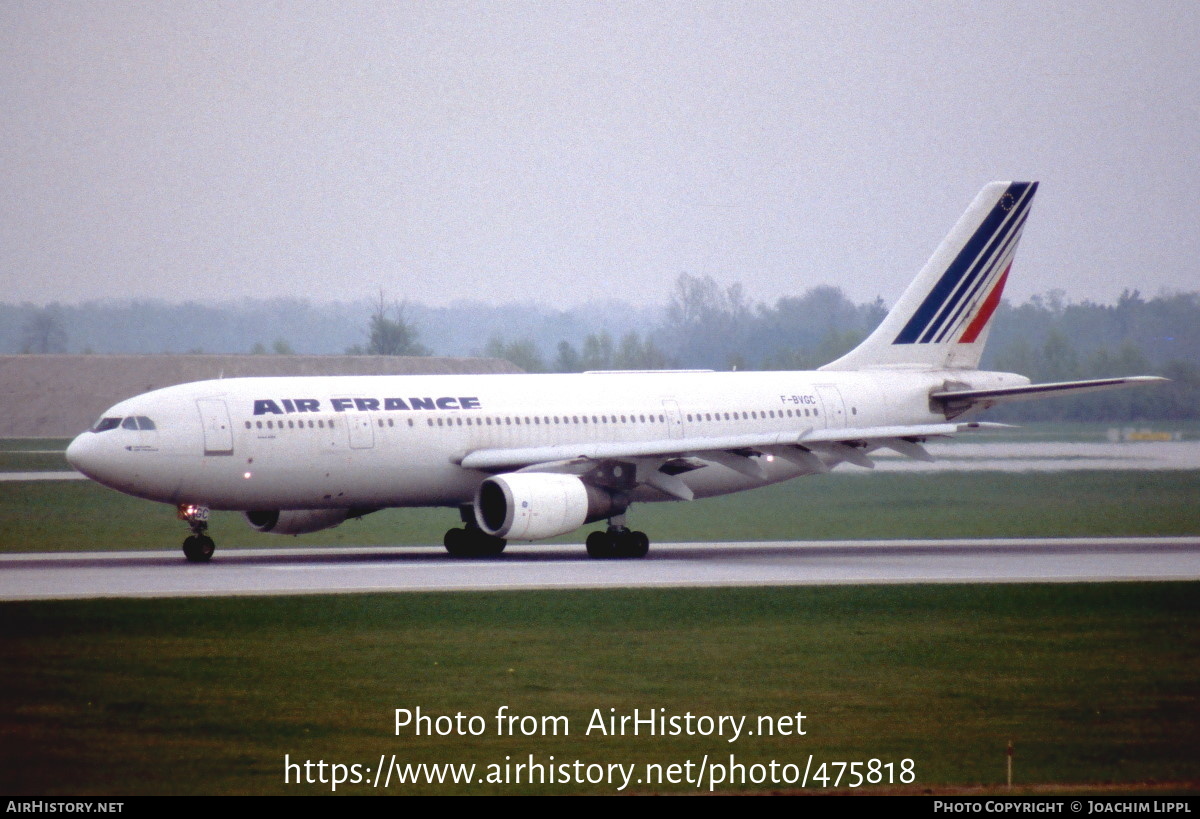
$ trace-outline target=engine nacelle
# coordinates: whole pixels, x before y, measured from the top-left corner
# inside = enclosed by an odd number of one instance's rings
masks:
[[[251,527],[260,532],[284,535],[295,535],[309,533],[338,526],[350,516],[350,510],[342,509],[316,509],[314,510],[280,510],[248,511],[243,514]]]
[[[490,477],[481,484],[475,499],[475,515],[478,525],[487,533],[495,536],[520,540],[538,540],[573,531],[588,522],[622,513],[627,505],[625,501],[602,489],[590,486],[574,475],[550,473],[508,473]]]

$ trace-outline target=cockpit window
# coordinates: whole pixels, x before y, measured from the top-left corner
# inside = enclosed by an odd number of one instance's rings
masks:
[[[121,429],[131,430],[135,430],[138,428],[137,423],[135,417],[130,416],[124,419],[121,425]]]
[[[155,430],[156,428],[154,423],[150,418],[143,416],[138,416],[137,419],[139,429],[144,430]]]
[[[121,425],[122,419],[114,417],[100,418],[94,426],[91,431],[97,433],[108,431],[116,428]]]
[[[147,417],[143,416],[132,416],[126,418],[120,423],[121,428],[128,430],[154,430],[156,427],[153,421]]]

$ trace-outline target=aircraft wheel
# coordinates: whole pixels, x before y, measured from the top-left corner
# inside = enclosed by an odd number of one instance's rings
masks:
[[[451,556],[456,557],[465,557],[470,556],[470,545],[466,530],[461,528],[452,528],[445,533],[443,541],[444,547]]]
[[[638,531],[629,532],[626,538],[624,555],[633,558],[644,558],[648,553],[650,542],[648,537],[644,532]]]
[[[478,529],[453,528],[447,531],[444,537],[443,543],[447,551],[451,556],[461,558],[498,556],[503,552],[507,544],[505,539],[489,535]]]
[[[481,531],[476,534],[477,549],[476,554],[480,556],[489,557],[497,556],[502,554],[508,542],[502,538],[486,534]]]
[[[213,540],[205,535],[191,535],[183,542],[183,550],[188,562],[199,563],[208,562],[214,554],[215,544]]]
[[[592,531],[585,540],[587,552],[590,558],[597,559],[603,559],[610,558],[615,556],[615,540],[608,532]]]

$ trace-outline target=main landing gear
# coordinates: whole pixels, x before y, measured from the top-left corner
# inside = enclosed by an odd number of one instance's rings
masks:
[[[587,536],[586,545],[588,556],[595,559],[640,558],[647,556],[649,548],[649,538],[645,533],[620,527],[610,527],[605,531],[594,531]]]
[[[490,535],[480,529],[474,518],[473,506],[467,505],[460,508],[460,515],[464,523],[464,528],[452,528],[445,533],[443,543],[448,553],[453,557],[463,558],[478,557],[492,557],[500,555],[508,544],[504,538]]]
[[[610,518],[607,530],[603,532],[595,531],[587,535],[586,546],[589,557],[596,559],[642,558],[647,555],[650,543],[647,535],[640,531],[632,531],[626,527],[625,514]]]
[[[188,504],[181,504],[178,508],[178,517],[187,522],[193,534],[186,538],[183,544],[183,550],[188,562],[198,563],[209,562],[215,550],[215,542],[205,534],[208,526],[209,508]]]

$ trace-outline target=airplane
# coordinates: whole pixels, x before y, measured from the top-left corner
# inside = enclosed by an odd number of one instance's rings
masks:
[[[586,551],[592,558],[639,558],[648,554],[649,536],[627,526],[631,504],[691,500],[732,493],[831,470],[843,463],[871,468],[871,453],[884,448],[921,461],[931,461],[925,441],[1003,425],[967,420],[972,415],[1001,403],[1163,382],[1163,377],[1143,376],[1038,384],[1019,374],[981,371],[978,366],[1038,182],[994,182],[984,187],[875,331],[850,352],[813,372],[624,371],[569,374],[429,375],[236,378],[189,383],[156,390],[118,403],[69,445],[65,457],[78,471],[105,486],[145,499],[174,505],[192,532],[182,544],[187,561],[206,562],[216,547],[207,533],[209,510],[240,510],[251,527],[263,533],[295,535],[323,530],[380,509],[396,507],[457,507],[463,525],[446,531],[443,546],[454,557],[499,556],[509,540],[538,541],[605,519],[608,527],[586,535]]]

